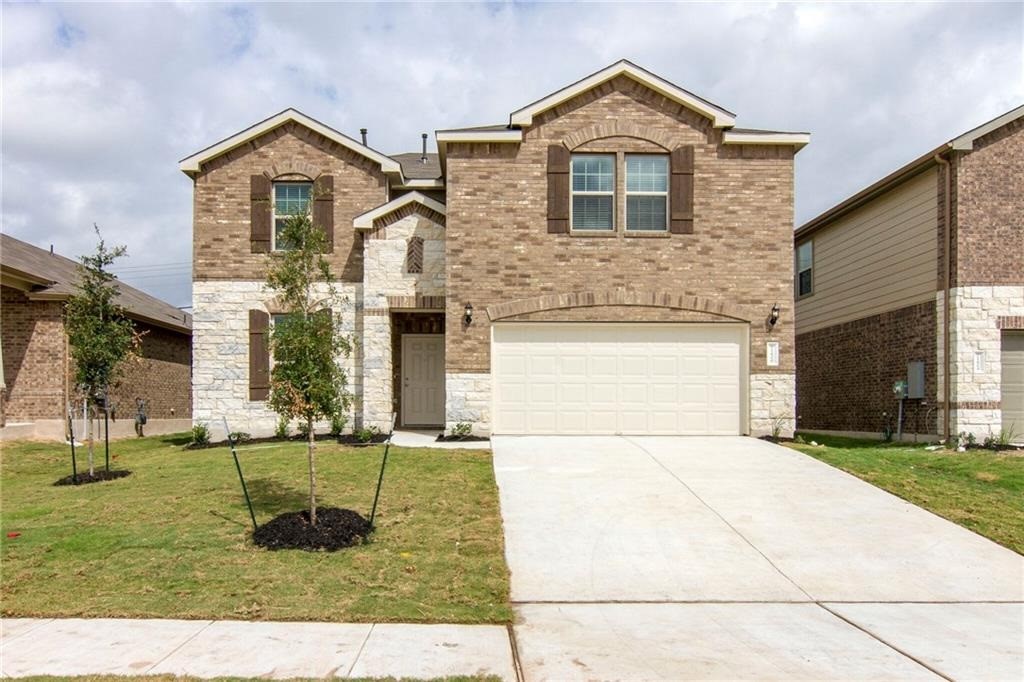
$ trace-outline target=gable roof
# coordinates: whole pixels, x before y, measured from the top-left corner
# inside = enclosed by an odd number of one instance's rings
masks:
[[[510,125],[531,125],[534,116],[544,112],[618,76],[627,76],[666,97],[712,120],[713,124],[716,128],[727,128],[735,125],[735,114],[668,81],[627,60],[623,59],[617,62],[528,105],[512,113],[510,120]]]
[[[1012,122],[1024,117],[1024,105],[1021,105],[936,147],[833,206],[800,226],[794,233],[794,239],[799,240],[824,227],[840,217],[856,209],[912,177],[937,165],[936,157],[949,151],[971,151],[976,140]]]
[[[0,234],[0,272],[13,278],[25,282],[28,287],[26,294],[31,300],[65,300],[75,293],[79,275],[78,262],[4,234]],[[190,315],[171,305],[122,282],[118,281],[118,303],[125,308],[127,315],[132,318],[191,335],[192,320]]]
[[[384,216],[394,212],[412,203],[417,203],[443,216],[446,216],[446,206],[439,202],[424,195],[417,191],[413,191],[402,195],[384,204],[362,214],[353,219],[353,225],[354,229],[373,229],[374,221]]]
[[[426,162],[423,161],[423,154],[418,152],[394,154],[391,157],[400,163],[404,177],[408,180],[441,179],[442,173],[438,154],[426,154]]]
[[[211,160],[289,122],[294,122],[322,135],[332,141],[379,164],[382,172],[402,176],[401,164],[397,161],[292,108],[289,108],[189,156],[179,161],[179,169],[192,177],[199,172],[202,164]]]

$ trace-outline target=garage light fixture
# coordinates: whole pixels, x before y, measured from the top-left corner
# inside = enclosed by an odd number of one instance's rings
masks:
[[[464,322],[467,326],[472,323],[473,309],[472,303],[466,303],[464,310]]]
[[[780,313],[780,309],[777,303],[773,305],[771,310],[770,315],[768,320],[770,327],[774,327],[777,323],[779,319]]]

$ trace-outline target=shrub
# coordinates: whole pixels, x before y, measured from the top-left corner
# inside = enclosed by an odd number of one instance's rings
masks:
[[[340,436],[344,431],[348,422],[346,415],[338,413],[331,417],[330,424],[330,435],[335,436]]]
[[[297,426],[297,433],[301,436],[303,440],[307,440],[309,436],[310,430],[310,425],[306,422],[299,422]]]
[[[236,444],[247,441],[251,439],[251,434],[245,432],[239,431],[231,432],[228,436],[229,439]]]
[[[368,443],[381,433],[379,427],[374,426],[358,429],[355,433],[357,440],[362,443]]]
[[[290,426],[287,419],[280,419],[275,430],[275,437],[281,439],[287,439],[290,434]]]
[[[202,446],[208,445],[210,441],[210,431],[208,425],[203,422],[199,422],[192,427],[191,432],[191,445]]]
[[[967,449],[977,448],[977,443],[976,436],[971,432],[960,432],[958,437],[959,445]]]
[[[457,437],[466,437],[471,435],[472,431],[472,424],[465,422],[460,422],[451,428],[451,435]]]

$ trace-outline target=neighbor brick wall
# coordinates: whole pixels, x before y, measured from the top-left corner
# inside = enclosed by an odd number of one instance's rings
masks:
[[[118,386],[110,392],[117,405],[119,419],[133,419],[135,412],[135,398],[140,397],[147,400],[147,413],[150,419],[176,418],[181,419],[191,418],[191,339],[189,335],[137,322],[137,330],[142,333],[139,359],[126,365]]]
[[[701,297],[731,303],[751,324],[751,371],[792,373],[794,367],[792,286],[793,154],[792,148],[720,146],[720,135],[707,120],[622,76],[537,117],[520,144],[450,144],[447,159],[447,313],[446,362],[449,373],[489,372],[490,331],[487,317],[478,313],[468,328],[460,322],[467,302],[481,313],[490,304],[551,294],[621,288]],[[588,151],[617,151],[627,147],[622,139],[587,140],[601,126],[616,126],[631,133],[618,138],[642,137],[668,148],[683,144],[695,144],[694,233],[636,237],[622,235],[591,237],[547,233],[547,145],[585,146]],[[764,341],[768,339],[763,322],[775,302],[783,309],[781,319],[770,338],[781,342],[781,365],[765,368]],[[626,313],[628,320],[661,319],[638,307]]]
[[[5,415],[8,422],[26,421],[43,418],[62,418],[65,411],[65,388],[64,383],[66,355],[63,319],[63,303],[55,301],[30,301],[21,290],[3,286],[0,303],[4,374],[7,390],[5,401]]]
[[[881,412],[892,414],[894,427],[898,404],[891,389],[895,381],[906,378],[908,361],[925,361],[925,406],[919,401],[905,401],[904,432],[935,433],[937,429],[936,412],[927,413],[936,404],[936,306],[934,302],[926,302],[873,316],[801,334],[797,337],[797,412],[799,429],[881,432],[885,423]]]
[[[265,173],[272,178],[287,176],[289,180],[305,176],[312,179],[321,174],[334,175],[334,250],[329,259],[334,277],[347,282],[361,282],[363,250],[361,238],[352,227],[353,217],[387,202],[386,182],[378,164],[296,123],[288,123],[236,149],[206,163],[195,181],[194,195],[193,280],[214,280],[256,281],[264,279],[268,254],[250,252],[250,175]]]
[[[955,216],[956,236],[956,274],[954,286],[989,285],[1024,285],[1024,119],[1018,119],[976,140],[972,152],[958,155],[956,162]]]

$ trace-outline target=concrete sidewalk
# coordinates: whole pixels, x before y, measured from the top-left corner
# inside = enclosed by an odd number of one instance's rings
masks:
[[[5,678],[38,675],[64,676],[95,674],[131,675],[166,674],[205,677],[231,676],[279,678],[304,677],[403,677],[430,678],[458,675],[495,675],[510,682],[516,680],[508,628],[496,625],[348,624],[320,623],[113,619],[3,619],[0,623],[0,672]]]

